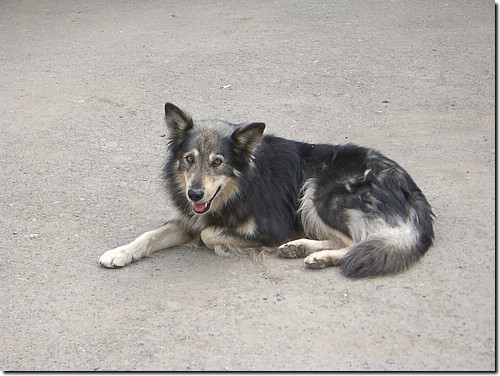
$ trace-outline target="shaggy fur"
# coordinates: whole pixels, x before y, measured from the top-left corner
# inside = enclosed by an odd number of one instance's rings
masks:
[[[104,253],[100,259],[100,265],[107,267],[121,267],[161,249],[198,241],[222,255],[245,252],[251,249],[276,248],[278,256],[288,258],[305,257],[304,264],[312,269],[338,265],[343,274],[350,277],[363,277],[395,273],[405,270],[425,253],[433,241],[433,213],[424,195],[406,171],[395,162],[374,150],[350,144],[344,145],[312,144],[289,140],[271,135],[263,135],[265,125],[261,123],[234,124],[214,120],[194,121],[188,114],[168,102],[165,106],[165,118],[169,133],[167,159],[163,172],[166,188],[177,211],[175,218],[160,228],[144,234],[131,243]]]

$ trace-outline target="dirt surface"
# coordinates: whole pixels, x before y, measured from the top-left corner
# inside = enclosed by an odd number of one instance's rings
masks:
[[[0,369],[9,370],[495,370],[495,86],[494,3],[490,1],[308,1],[84,1],[11,1],[0,2],[0,110],[1,274]],[[344,279],[335,268],[316,271],[304,269],[301,260],[284,260],[271,257],[262,265],[245,258],[222,258],[205,249],[163,251],[121,270],[107,270],[96,265],[102,252],[128,242],[143,232],[160,226],[170,213],[159,176],[166,147],[163,104],[168,100],[200,117],[266,122],[268,132],[305,141],[337,143],[352,142],[379,149],[407,169],[425,193],[436,213],[436,242],[420,263],[405,273],[392,277],[357,280]]]

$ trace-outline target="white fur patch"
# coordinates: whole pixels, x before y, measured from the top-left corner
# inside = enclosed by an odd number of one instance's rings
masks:
[[[99,262],[102,266],[110,268],[121,267],[147,256],[152,253],[160,249],[167,248],[185,243],[190,239],[178,223],[170,222],[158,229],[146,232],[130,243],[106,252],[100,257]]]
[[[299,212],[304,230],[307,236],[313,239],[321,240],[338,239],[347,246],[352,244],[352,240],[346,235],[324,223],[317,213],[316,206],[313,200],[314,198],[316,187],[316,180],[311,178],[305,182],[302,188],[301,195],[301,202],[299,208]]]
[[[409,218],[406,222],[400,220],[396,226],[391,226],[383,220],[379,218],[367,218],[362,211],[352,209],[346,210],[349,218],[348,223],[349,229],[355,242],[360,242],[373,235],[379,236],[387,239],[399,249],[407,249],[413,247],[417,242],[418,231]]]

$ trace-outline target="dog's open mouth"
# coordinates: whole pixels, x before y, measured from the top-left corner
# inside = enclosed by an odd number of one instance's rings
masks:
[[[198,214],[202,214],[206,212],[210,209],[210,206],[212,201],[220,191],[221,187],[219,186],[212,198],[208,201],[203,203],[193,203],[193,210]]]

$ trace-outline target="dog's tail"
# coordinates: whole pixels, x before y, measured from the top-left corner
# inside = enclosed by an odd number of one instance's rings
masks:
[[[420,259],[432,244],[434,236],[433,229],[433,213],[426,201],[424,201],[425,205],[418,210],[412,212],[405,221],[396,226],[383,228],[376,232],[368,235],[358,242],[352,245],[349,250],[339,263],[341,271],[345,276],[355,278],[394,274],[403,271]]]

